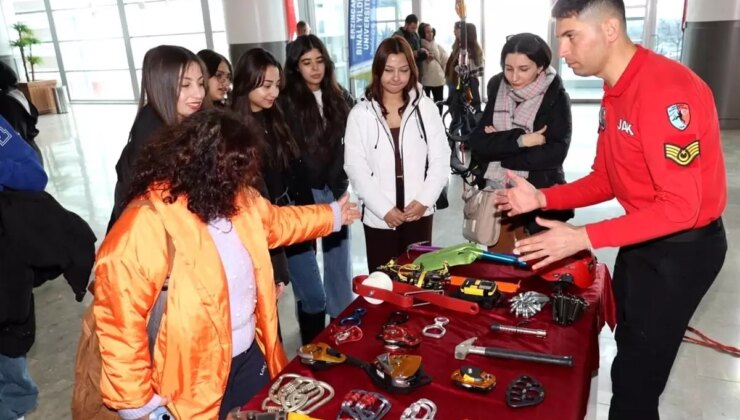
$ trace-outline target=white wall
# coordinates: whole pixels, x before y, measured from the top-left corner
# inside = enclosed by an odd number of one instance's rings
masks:
[[[284,4],[283,0],[223,0],[223,6],[228,44],[245,44],[274,42],[287,40]]]
[[[740,20],[740,0],[688,0],[687,13],[687,22],[734,21]]]

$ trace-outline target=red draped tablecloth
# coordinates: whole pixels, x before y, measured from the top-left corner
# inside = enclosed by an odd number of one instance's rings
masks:
[[[508,306],[491,310],[482,309],[478,315],[463,314],[428,305],[407,310],[411,316],[405,326],[420,335],[423,327],[433,323],[434,317],[443,316],[450,319],[445,337],[438,339],[424,337],[419,348],[408,353],[422,355],[424,370],[433,377],[432,383],[405,395],[391,394],[376,387],[361,369],[344,365],[317,372],[311,371],[296,358],[290,362],[283,373],[295,373],[319,379],[330,384],[336,391],[335,398],[311,414],[314,418],[335,419],[344,395],[353,388],[379,392],[389,398],[393,408],[385,418],[398,419],[405,408],[420,398],[428,398],[438,405],[437,419],[555,419],[559,420],[582,419],[586,412],[592,373],[597,370],[599,361],[598,335],[605,322],[613,327],[615,318],[610,275],[604,264],[598,264],[595,283],[588,289],[579,291],[574,288],[568,291],[586,298],[589,306],[584,315],[572,326],[564,327],[553,323],[550,303],[526,327],[547,329],[547,339],[490,332],[489,327],[492,322],[515,324],[521,320],[508,313]],[[348,316],[358,307],[367,308],[367,313],[362,320],[364,339],[336,347],[342,352],[369,361],[386,351],[376,336],[389,314],[399,308],[386,303],[375,306],[367,303],[363,298],[358,298],[341,316]],[[470,337],[478,337],[475,345],[574,356],[573,368],[529,362],[498,359],[470,354],[465,361],[455,360],[453,352],[456,345]],[[545,401],[538,406],[516,409],[509,408],[505,402],[505,389],[512,380],[523,374],[533,377],[545,386]],[[464,365],[474,365],[496,376],[497,384],[492,392],[485,394],[472,393],[454,386],[450,380],[450,373]],[[496,264],[477,262],[468,266],[455,268],[452,274],[494,279],[506,268]],[[550,295],[553,285],[535,279],[523,280],[521,291],[534,290]],[[269,392],[266,386],[245,408],[258,410]],[[332,344],[328,328],[315,340]]]

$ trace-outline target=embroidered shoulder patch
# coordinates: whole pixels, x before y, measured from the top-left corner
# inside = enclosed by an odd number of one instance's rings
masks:
[[[687,166],[691,164],[696,157],[700,155],[700,144],[699,140],[695,140],[683,148],[674,144],[666,143],[664,145],[664,153],[666,158],[681,166]]]
[[[684,131],[690,123],[691,117],[689,105],[685,103],[678,103],[672,105],[667,108],[667,112],[670,123],[677,129],[680,131]]]

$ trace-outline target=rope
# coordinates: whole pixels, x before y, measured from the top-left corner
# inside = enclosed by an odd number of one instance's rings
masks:
[[[721,343],[708,337],[698,330],[690,326],[687,327],[687,331],[694,334],[700,338],[691,337],[688,335],[684,335],[683,341],[694,344],[707,347],[736,357],[740,357],[740,348],[730,346]]]

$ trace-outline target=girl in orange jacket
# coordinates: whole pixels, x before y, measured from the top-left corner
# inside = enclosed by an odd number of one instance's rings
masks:
[[[95,270],[95,295],[94,310],[103,366],[101,390],[105,404],[118,411],[123,419],[147,418],[157,407],[164,406],[179,420],[225,418],[230,409],[243,405],[287,364],[285,354],[279,341],[275,285],[268,249],[324,236],[359,217],[356,207],[344,197],[333,204],[293,207],[274,207],[257,193],[259,145],[253,142],[258,137],[237,118],[219,110],[208,110],[194,115],[149,144],[141,155],[128,206],[99,249]],[[166,306],[150,356],[147,328],[148,318],[167,277]]]

